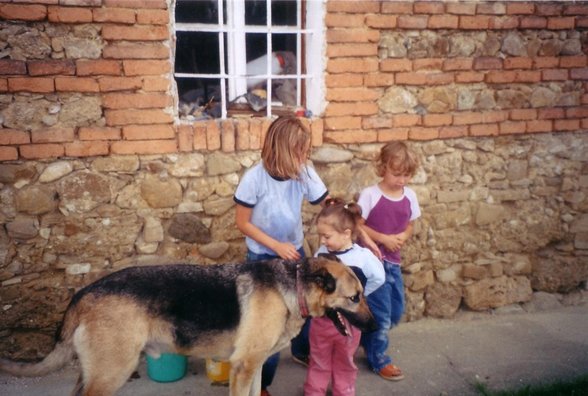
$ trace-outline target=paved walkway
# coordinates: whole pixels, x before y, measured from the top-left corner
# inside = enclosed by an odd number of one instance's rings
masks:
[[[409,395],[413,396],[466,395],[478,395],[473,386],[477,382],[485,383],[490,389],[502,389],[569,379],[588,373],[588,304],[532,313],[515,310],[500,314],[460,314],[458,318],[451,320],[424,319],[414,322],[401,324],[391,332],[392,352],[395,361],[405,372],[405,380],[388,383],[366,369],[363,352],[359,351],[356,360],[360,369],[357,386],[357,395]],[[172,383],[156,383],[147,378],[144,361],[139,368],[140,378],[129,381],[121,391],[120,396],[150,396],[173,395],[228,396],[228,387],[211,386],[205,374],[203,360],[193,360],[190,364],[190,373],[182,380]],[[76,380],[75,363],[60,371],[42,378],[19,379],[0,374],[0,396],[60,396],[69,394]],[[274,396],[302,396],[302,386],[305,376],[305,368],[291,361],[289,351],[284,351],[275,381],[270,390]]]

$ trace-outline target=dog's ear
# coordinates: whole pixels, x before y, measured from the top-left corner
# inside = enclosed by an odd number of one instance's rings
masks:
[[[333,261],[341,262],[337,255],[330,253],[320,253],[319,252],[318,257],[320,257]]]
[[[327,269],[322,268],[311,274],[312,281],[316,284],[328,294],[333,293],[336,288],[336,280]]]

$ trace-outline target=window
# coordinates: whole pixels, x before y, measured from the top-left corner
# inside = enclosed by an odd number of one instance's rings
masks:
[[[302,108],[309,110],[314,114],[320,113],[324,95],[322,83],[323,61],[323,40],[324,0],[175,0],[175,78],[179,100],[179,113],[181,117],[192,119],[225,118],[241,114],[250,114],[268,117]]]

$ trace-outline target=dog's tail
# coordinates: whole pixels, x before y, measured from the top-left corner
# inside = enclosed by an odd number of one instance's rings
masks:
[[[5,359],[0,359],[0,370],[16,376],[22,376],[29,377],[42,376],[54,371],[62,367],[74,357],[74,350],[72,344],[69,342],[58,342],[53,351],[48,354],[42,361],[36,362],[18,362]]]

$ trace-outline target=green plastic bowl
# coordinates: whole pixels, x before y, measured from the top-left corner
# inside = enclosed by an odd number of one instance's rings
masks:
[[[187,369],[187,357],[183,355],[168,353],[163,353],[157,360],[148,355],[147,356],[147,374],[153,381],[160,382],[171,382],[179,380],[185,376]]]

